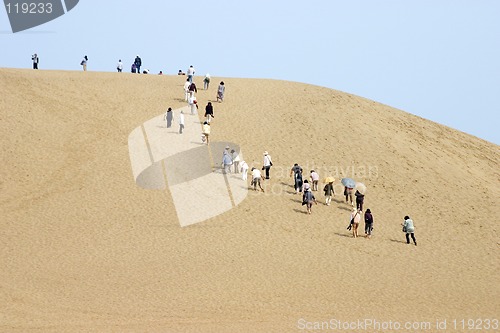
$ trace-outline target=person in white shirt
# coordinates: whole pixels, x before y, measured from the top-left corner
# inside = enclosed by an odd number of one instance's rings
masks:
[[[317,191],[318,189],[319,175],[315,170],[311,170],[310,173],[312,184],[312,189],[313,191]]]
[[[202,140],[204,143],[205,141],[208,146],[209,144],[209,136],[211,131],[210,124],[209,124],[205,121],[202,127],[202,134],[203,132],[202,138]]]
[[[268,179],[270,179],[269,174],[270,169],[273,164],[272,165],[272,160],[270,155],[269,155],[267,151],[265,151],[264,154],[263,166],[263,170],[265,170],[266,176],[265,178]]]
[[[263,193],[264,191],[264,190],[261,185],[261,179],[263,179],[263,177],[261,173],[257,168],[254,167],[251,169],[252,173],[252,179],[251,186],[252,184],[255,191],[256,190],[257,184]]]
[[[192,82],[195,72],[195,70],[193,66],[192,65],[188,68],[187,72],[187,76],[190,83]]]
[[[185,100],[187,102],[190,95],[189,91],[189,87],[191,83],[190,84],[189,80],[188,78],[184,84]]]
[[[83,71],[87,71],[87,66],[88,58],[86,54],[81,62],[82,68],[83,66]]]
[[[240,159],[239,152],[238,152],[233,149],[232,151],[231,149],[232,158],[234,166],[234,173],[239,173],[239,165]]]
[[[33,69],[38,69],[39,59],[38,55],[35,53],[36,54],[32,55],[33,67]]]
[[[190,96],[188,100],[188,103],[191,109],[191,115],[196,115],[197,113],[197,107],[198,109],[197,101],[195,96]]]
[[[120,59],[117,65],[117,70],[118,72],[122,72],[123,68],[123,64],[121,60],[122,59]]]
[[[181,109],[178,120],[179,124],[179,134],[182,134],[183,132],[183,130],[185,126],[185,120],[183,111]]]
[[[247,180],[247,178],[248,168],[249,168],[247,163],[243,160],[240,162],[241,168],[240,170],[242,174],[242,180]]]

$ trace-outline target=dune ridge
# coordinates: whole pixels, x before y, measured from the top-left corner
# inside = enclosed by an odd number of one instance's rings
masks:
[[[192,226],[180,228],[169,190],[145,190],[136,186],[130,165],[127,137],[132,130],[167,109],[184,107],[183,90],[184,77],[109,73],[0,69],[0,127],[2,136],[0,190],[0,332],[301,332],[298,320],[325,321],[334,318],[348,322],[369,317],[381,321],[427,321],[498,317],[500,307],[498,226],[495,218],[500,199],[499,146],[376,102],[336,90],[294,82],[213,77],[210,88],[197,94],[201,112],[208,100],[215,100],[217,82],[224,79],[227,97],[223,103],[214,103],[215,115],[210,140],[240,144],[250,166],[262,167],[262,152],[268,150],[274,161],[270,180],[264,183],[265,193],[249,191],[247,198],[232,210]],[[353,177],[369,186],[364,205],[375,215],[373,239],[351,239],[346,229],[350,210],[338,190],[331,207],[316,205],[310,217],[293,192],[288,172],[294,163],[300,163],[306,171],[317,169],[322,180],[326,175]],[[415,219],[418,247],[406,245],[399,225],[406,214]],[[319,191],[316,197],[323,203],[325,198]]]

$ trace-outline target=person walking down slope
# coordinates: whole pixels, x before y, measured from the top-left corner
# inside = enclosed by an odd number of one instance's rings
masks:
[[[218,87],[217,94],[217,102],[222,102],[224,100],[225,90],[225,85],[223,81],[221,81]]]
[[[36,54],[32,55],[33,67],[33,69],[38,69],[39,59],[38,55],[35,53]]]
[[[328,182],[324,187],[325,199],[325,204],[328,206],[330,206],[332,198],[333,195],[334,197],[334,191],[333,182]]]
[[[371,238],[373,227],[373,216],[370,209],[367,209],[364,216],[365,222],[365,237],[369,239],[370,238]]]
[[[164,120],[166,121],[166,127],[169,128],[171,127],[173,119],[173,113],[172,108],[169,107],[164,116]]]
[[[82,68],[83,66],[83,71],[87,71],[87,64],[88,58],[86,54],[81,62]]]
[[[141,73],[140,69],[142,65],[142,60],[139,55],[137,55],[134,61],[134,65],[135,63],[137,73]]]
[[[205,108],[205,114],[206,120],[209,124],[210,123],[212,118],[214,118],[213,109],[212,103],[210,102],[209,101]]]
[[[184,113],[181,109],[179,116],[179,134],[182,134],[185,126],[185,120]]]
[[[415,230],[414,222],[413,221],[409,216],[405,216],[404,218],[404,222],[402,224],[403,228],[403,232],[405,232],[406,240],[407,244],[410,244],[410,235],[416,247],[417,244],[416,239],[414,234]]]

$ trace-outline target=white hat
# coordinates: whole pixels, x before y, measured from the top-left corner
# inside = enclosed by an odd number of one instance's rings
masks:
[[[266,151],[265,150],[264,155],[268,155],[268,152]]]

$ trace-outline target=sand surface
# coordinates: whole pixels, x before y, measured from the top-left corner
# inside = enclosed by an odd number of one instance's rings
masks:
[[[181,228],[170,189],[146,189],[136,184],[129,154],[129,135],[134,129],[171,108],[184,108],[183,87],[185,77],[129,74],[0,69],[0,162],[0,332],[292,332],[313,331],[315,323],[336,319],[346,322],[370,319],[386,323],[429,322],[436,332],[436,320],[447,321],[447,331],[454,332],[452,320],[473,319],[500,319],[500,245],[497,216],[500,205],[500,151],[497,145],[373,101],[331,89],[284,81],[213,77],[209,91],[199,90],[200,120],[207,101],[215,100],[218,81],[226,82],[226,100],[215,104],[211,140],[239,144],[249,165],[261,168],[265,149],[272,157],[271,179],[264,182],[265,193],[250,191],[244,200],[230,210],[198,223]],[[375,221],[373,239],[352,238],[346,229],[350,207],[344,203],[338,179],[333,204],[325,207],[323,192],[316,192],[319,203],[308,216],[299,196],[294,195],[289,171],[294,162],[318,171],[321,179],[328,175],[338,178],[351,177],[368,185],[364,208],[371,208]],[[406,245],[400,224],[406,214],[415,220],[418,246]],[[216,153],[211,167],[216,173],[220,160]],[[204,210],[204,200],[195,199],[196,209]],[[364,331],[359,327],[346,331]]]

